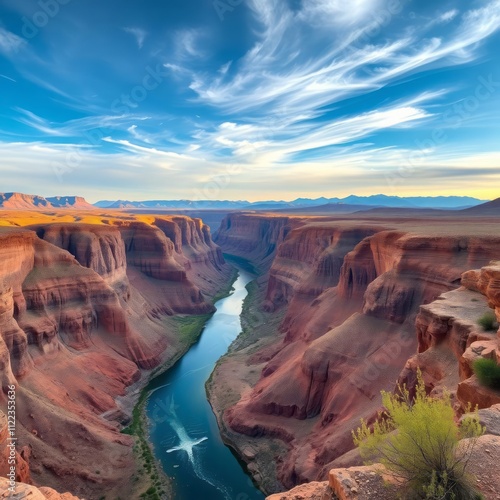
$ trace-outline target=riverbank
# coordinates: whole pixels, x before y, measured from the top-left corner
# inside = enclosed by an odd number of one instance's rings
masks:
[[[155,379],[174,367],[198,340],[203,332],[206,323],[214,313],[192,316],[180,316],[166,319],[166,326],[175,330],[180,343],[180,347],[175,354],[139,381],[132,391],[135,396],[136,401],[133,407],[130,424],[121,432],[135,437],[134,454],[137,465],[137,482],[132,479],[134,487],[130,498],[140,498],[146,500],[169,500],[172,495],[172,483],[170,479],[165,473],[161,464],[155,457],[153,445],[149,439],[148,424],[146,408],[151,391],[149,387]],[[233,267],[232,273],[227,283],[211,300],[212,304],[230,295],[238,275],[237,269]]]
[[[249,261],[229,255],[225,255],[228,261],[236,262],[240,265],[244,264],[247,269],[252,269],[255,279],[246,285],[248,293],[244,301],[241,317],[242,331],[230,346],[227,353],[219,359],[205,386],[207,397],[218,423],[221,436],[225,444],[230,447],[234,454],[243,464],[255,483],[266,494],[274,493],[283,489],[276,476],[276,456],[285,456],[287,449],[282,440],[246,436],[232,431],[225,421],[224,416],[225,412],[239,401],[243,394],[247,393],[259,380],[262,367],[258,362],[248,362],[254,352],[271,345],[279,338],[278,329],[283,317],[283,313],[265,313],[258,305],[264,300],[265,288],[260,285],[262,272]]]

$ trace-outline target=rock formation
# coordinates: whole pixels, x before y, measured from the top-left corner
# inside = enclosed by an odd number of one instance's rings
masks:
[[[81,210],[85,210],[94,209],[94,206],[86,202],[84,198],[76,196],[59,196],[48,198],[36,195],[31,195],[15,192],[9,193],[0,193],[0,208],[12,210],[31,210],[38,209],[61,208],[71,208]]]
[[[500,237],[492,235],[491,221],[424,221],[374,218],[365,220],[267,216],[254,214],[229,214],[215,238],[225,251],[243,257],[268,259],[251,314],[260,316],[261,337],[255,337],[252,345],[233,346],[233,352],[220,363],[213,376],[210,389],[226,437],[237,448],[254,445],[274,465],[270,467],[257,457],[252,459],[252,469],[269,493],[280,485],[291,487],[302,482],[324,479],[332,467],[361,463],[353,450],[351,430],[359,425],[360,418],[372,419],[380,407],[380,390],[393,390],[406,361],[415,354],[426,334],[415,335],[415,322],[421,305],[430,303],[442,294],[460,287],[461,274],[472,268],[483,266],[498,255]],[[459,327],[450,342],[450,351],[459,355],[462,334]],[[225,375],[235,365],[248,367],[237,380]],[[284,318],[274,331],[268,326],[278,312]],[[223,391],[233,394],[230,403],[224,403]],[[281,449],[281,456],[270,460],[274,449]],[[257,380],[250,374],[262,373]]]
[[[83,197],[75,196],[56,196],[46,198],[49,203],[55,208],[71,208],[81,210],[85,210],[94,209],[95,207],[86,201]]]
[[[221,248],[229,249],[234,255],[241,256],[256,263],[260,268],[264,268],[269,265],[277,248],[292,228],[292,224],[300,224],[300,220],[295,218],[274,216],[255,216],[255,217],[236,214],[233,216],[228,216],[222,221],[221,226],[214,236],[214,239]]]
[[[421,307],[416,323],[419,345],[418,354],[409,360],[401,376],[401,381],[411,386],[414,381],[417,368],[422,370],[429,390],[439,391],[444,388],[456,393],[457,404],[464,411],[469,404],[485,409],[500,402],[500,393],[482,386],[474,374],[473,367],[474,362],[481,357],[500,360],[500,338],[495,331],[485,331],[478,322],[487,312],[494,313],[500,319],[500,262],[494,261],[479,270],[469,271],[463,274],[460,288],[442,295],[435,302]]]
[[[124,498],[130,493],[130,484],[136,465],[132,449],[133,439],[120,433],[121,423],[127,423],[134,401],[129,388],[135,383],[135,393],[147,380],[147,374],[161,363],[178,356],[185,347],[166,318],[175,314],[203,314],[214,310],[210,298],[227,283],[231,272],[202,222],[185,217],[97,216],[48,214],[32,215],[7,213],[5,220],[23,227],[0,227],[0,374],[3,391],[0,395],[0,407],[5,408],[8,386],[16,386],[16,432],[21,465],[24,456],[29,457],[30,473],[17,480],[30,481],[90,499],[99,498],[103,490]]]
[[[11,483],[6,479],[0,476],[0,498],[9,498],[15,500],[81,500],[70,493],[65,493],[61,494],[51,488],[43,487],[38,488],[24,483],[15,483],[13,494],[9,489]]]

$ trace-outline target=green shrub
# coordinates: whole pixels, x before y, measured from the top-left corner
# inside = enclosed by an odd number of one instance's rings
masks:
[[[495,389],[500,389],[500,365],[496,361],[492,359],[481,358],[476,360],[473,366],[474,371],[477,377],[481,384],[487,387]]]
[[[477,413],[463,422],[461,426],[457,426],[449,394],[439,398],[427,397],[421,373],[419,371],[415,398],[411,398],[407,387],[398,386],[398,395],[382,391],[382,399],[385,410],[371,428],[363,420],[361,427],[353,432],[354,443],[358,446],[362,457],[368,463],[381,462],[392,476],[406,487],[409,494],[404,498],[449,499],[455,500],[476,499],[477,495],[467,474],[466,468],[477,438],[485,432],[480,424]],[[466,437],[472,438],[457,447],[459,441]]]
[[[498,328],[498,324],[494,313],[490,311],[487,311],[480,319],[479,317],[478,324],[486,331],[493,331],[497,329]]]

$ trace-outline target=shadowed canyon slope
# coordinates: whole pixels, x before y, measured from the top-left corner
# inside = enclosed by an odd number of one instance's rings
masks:
[[[498,256],[500,238],[493,220],[447,218],[445,223],[440,218],[419,220],[408,218],[315,218],[249,214],[231,214],[225,220],[214,240],[227,252],[265,265],[253,291],[253,302],[247,303],[247,328],[241,341],[233,345],[232,352],[218,366],[210,385],[211,399],[227,437],[250,464],[250,469],[269,491],[307,481],[324,480],[332,467],[358,463],[350,431],[359,424],[359,418],[372,419],[380,407],[380,389],[392,390],[407,360],[417,352],[418,344],[415,322],[421,305],[430,303],[442,294],[460,286],[462,272],[485,265]],[[278,315],[283,319],[279,324],[272,318]]]
[[[443,294],[434,302],[421,306],[416,322],[419,352],[408,361],[400,377],[400,383],[405,383],[412,391],[417,377],[417,368],[420,368],[429,393],[438,396],[445,390],[453,396],[458,417],[471,405],[479,407],[478,416],[485,433],[474,444],[468,464],[469,472],[473,475],[477,489],[487,499],[497,499],[500,488],[500,477],[495,473],[500,446],[500,396],[498,392],[479,383],[472,369],[473,363],[480,358],[500,360],[500,330],[495,322],[487,331],[476,320],[486,314],[492,317],[493,311],[498,321],[500,317],[500,262],[494,261],[479,270],[468,271],[463,274],[460,288]],[[381,464],[376,464],[369,467],[332,468],[329,473],[329,481],[308,483],[297,487],[288,492],[270,496],[267,500],[290,500],[300,498],[311,500],[331,500],[335,498],[373,498],[390,500],[405,497],[405,489],[400,489]],[[465,439],[462,446],[468,446],[469,439]]]
[[[103,490],[125,498],[130,492],[130,480],[136,469],[132,448],[133,438],[120,433],[120,421],[127,422],[134,400],[129,388],[134,382],[138,388],[147,380],[146,374],[159,364],[175,358],[188,347],[187,340],[180,337],[172,316],[178,314],[204,314],[214,311],[210,298],[227,285],[232,270],[224,262],[220,249],[212,242],[209,230],[201,221],[181,216],[171,217],[81,214],[76,215],[65,212],[37,214],[4,212],[3,223],[12,226],[0,228],[0,370],[3,394],[11,384],[17,385],[17,436],[25,452],[34,483],[90,498],[99,498]]]

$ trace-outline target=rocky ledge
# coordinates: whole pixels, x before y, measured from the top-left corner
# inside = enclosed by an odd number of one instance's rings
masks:
[[[268,496],[266,500],[394,500],[402,498],[403,491],[380,464],[370,466],[333,469],[329,472],[328,481],[306,483],[284,493],[280,493]],[[485,434],[478,439],[474,447],[469,464],[469,471],[474,476],[477,489],[487,500],[500,500],[500,476],[494,473],[500,458],[500,405],[496,405],[488,409],[479,410],[481,424],[486,428]]]

